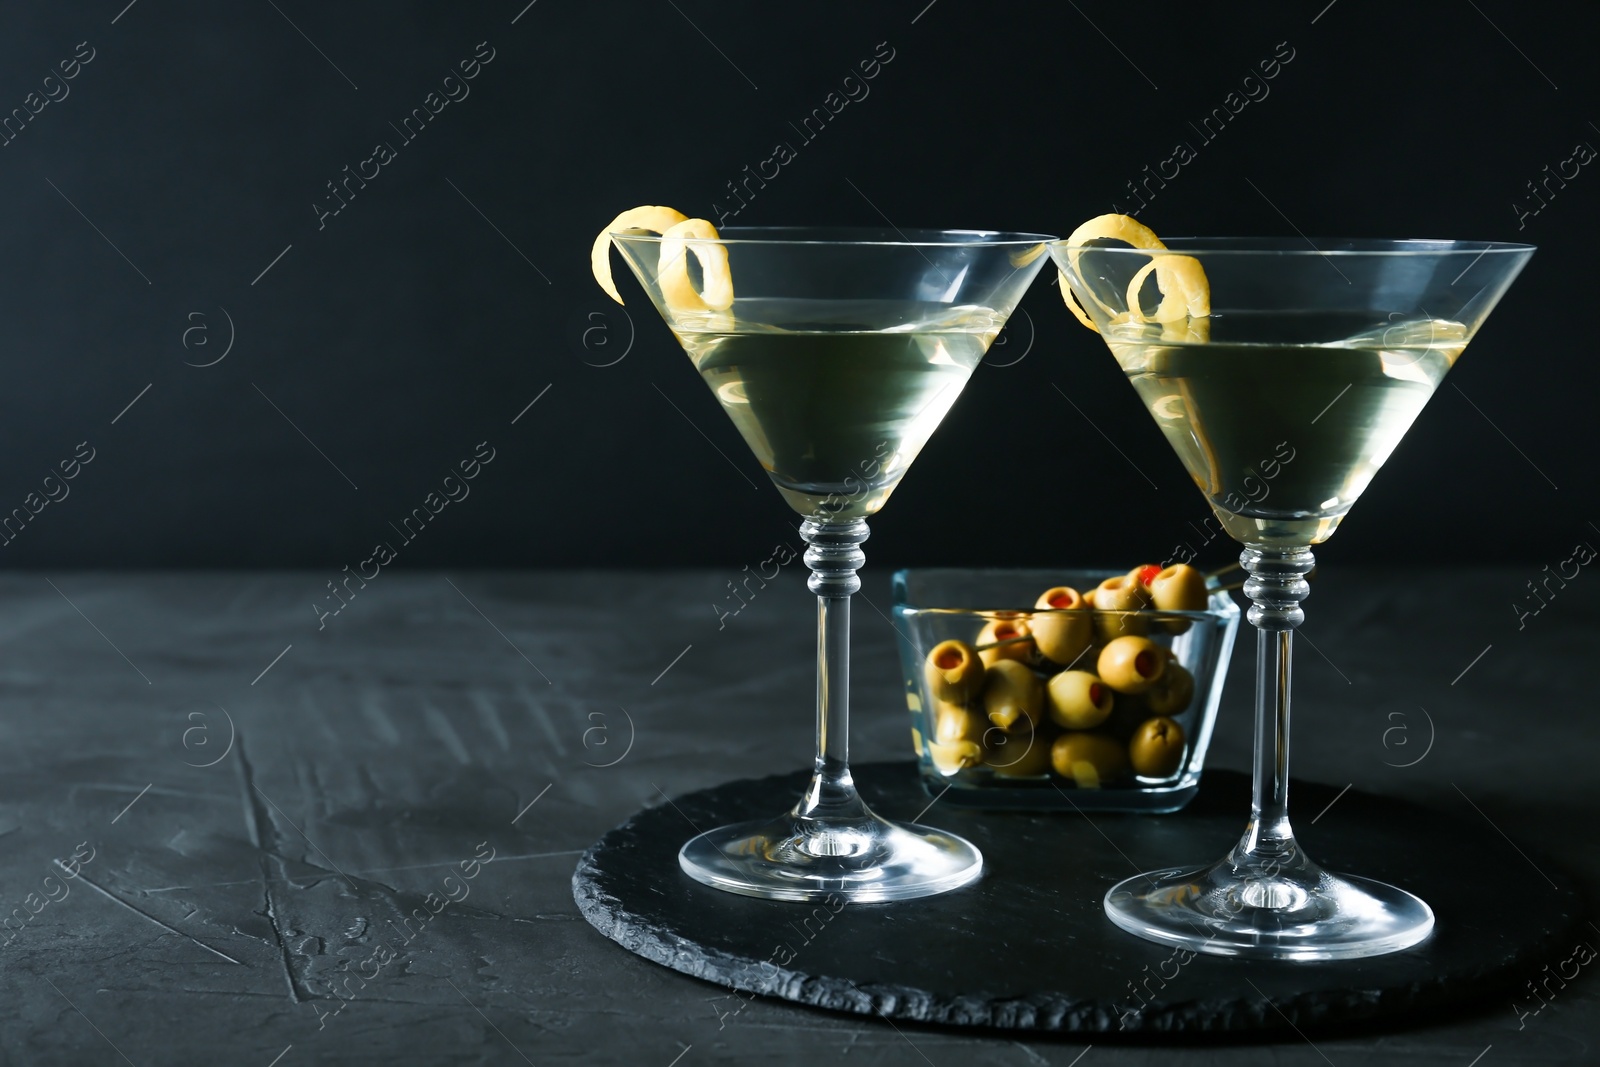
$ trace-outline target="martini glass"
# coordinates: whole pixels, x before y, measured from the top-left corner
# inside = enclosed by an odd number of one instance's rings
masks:
[[[1158,870],[1123,881],[1106,893],[1104,909],[1118,927],[1153,941],[1216,955],[1303,960],[1358,958],[1402,950],[1427,938],[1435,922],[1430,907],[1410,892],[1370,879],[1326,872],[1298,847],[1287,812],[1291,650],[1316,546],[1330,537],[1533,252],[1532,246],[1483,242],[1362,240],[1318,243],[1255,239],[1179,239],[1162,251],[1052,243],[1052,257],[1227,532],[1242,545],[1250,621],[1259,631],[1252,808],[1245,833],[1226,857],[1206,867]],[[1210,281],[1210,315],[1157,324],[1157,280],[1191,271],[1196,260]],[[1129,315],[1129,284],[1154,259],[1140,280],[1139,308]]]
[[[688,841],[678,855],[683,871],[703,883],[737,894],[780,900],[873,902],[907,899],[953,890],[977,878],[983,866],[979,849],[956,835],[919,825],[892,823],[873,814],[857,793],[848,765],[850,595],[858,590],[868,518],[881,508],[948,411],[1044,261],[1047,236],[983,231],[728,228],[715,240],[674,241],[632,233],[613,233],[617,246],[695,366],[787,502],[805,519],[800,526],[818,612],[815,764],[811,782],[794,808],[777,818],[712,829]]]

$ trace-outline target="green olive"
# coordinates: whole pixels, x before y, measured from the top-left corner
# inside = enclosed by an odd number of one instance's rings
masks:
[[[1125,611],[1137,611],[1149,606],[1149,602],[1146,592],[1137,580],[1128,575],[1120,575],[1103,580],[1094,592],[1094,606],[1100,610]]]
[[[1073,587],[1057,586],[1047,590],[1038,597],[1034,606],[1038,609],[1076,609],[1083,606],[1083,597]]]
[[[925,671],[929,692],[933,700],[960,703],[973,698],[981,691],[985,669],[977,653],[970,645],[958,640],[947,640],[935,645],[926,658]]]
[[[1144,700],[1151,713],[1160,716],[1176,715],[1187,709],[1193,699],[1195,691],[1195,680],[1192,674],[1168,653],[1169,657],[1160,677],[1144,694]]]
[[[983,761],[983,751],[980,744],[970,741],[955,741],[953,742],[932,742],[928,747],[932,762],[941,775],[948,777],[956,774],[962,770],[980,765]]]
[[[1209,606],[1209,593],[1204,575],[1188,564],[1177,564],[1163,570],[1151,580],[1150,587],[1154,607],[1163,611],[1205,611]],[[1186,632],[1192,623],[1185,619],[1163,619],[1158,622],[1160,629],[1174,635]]]
[[[1049,680],[1048,687],[1051,719],[1060,726],[1070,729],[1089,729],[1099,725],[1110,715],[1113,709],[1112,689],[1091,671],[1069,670],[1056,674]]]
[[[975,642],[979,646],[1005,642],[978,652],[983,664],[988,667],[1003,659],[1025,662],[1032,657],[1036,644],[1031,640],[1025,640],[1031,633],[1029,622],[1026,618],[991,619],[981,630]]]
[[[1176,772],[1181,764],[1185,748],[1185,735],[1180,725],[1170,718],[1163,716],[1148,720],[1139,728],[1129,746],[1129,755],[1133,768],[1140,776],[1154,778],[1168,778]]]
[[[1203,574],[1193,567],[1186,564],[1175,564],[1159,572],[1151,581],[1149,585],[1152,602],[1157,609],[1167,611],[1205,611],[1209,604],[1209,594]]]
[[[963,705],[938,700],[934,710],[933,739],[941,744],[962,741],[981,742],[985,731],[989,728],[989,723],[983,715]]]
[[[1162,571],[1162,567],[1155,564],[1143,564],[1129,571],[1127,577],[1132,581],[1136,583],[1147,601],[1151,601],[1151,584],[1155,576]]]
[[[1093,606],[1096,610],[1095,623],[1096,631],[1102,640],[1109,641],[1121,636],[1144,634],[1148,629],[1148,621],[1135,614],[1150,606],[1147,592],[1137,579],[1126,574],[1103,580],[1093,592]]]
[[[1043,717],[1044,699],[1044,686],[1039,676],[1023,664],[1011,659],[1003,659],[995,662],[986,673],[982,697],[984,707],[990,722],[1004,730],[1022,729],[1024,722],[1037,725]]]
[[[1070,666],[1085,652],[1093,639],[1093,617],[1078,592],[1070,587],[1059,586],[1045,591],[1036,602],[1035,607],[1045,613],[1030,616],[1029,625],[1036,646],[1041,654],[1055,663]]]
[[[1034,729],[1009,732],[991,728],[985,736],[984,753],[985,765],[993,769],[996,774],[1007,777],[1036,777],[1048,774],[1051,764],[1051,732],[1042,726]]]
[[[1127,750],[1123,744],[1110,737],[1097,733],[1068,732],[1057,738],[1052,747],[1051,758],[1052,766],[1057,774],[1074,782],[1079,788],[1096,789],[1127,773],[1129,766]]]
[[[1166,658],[1162,649],[1144,636],[1123,636],[1110,641],[1100,653],[1097,664],[1097,673],[1104,682],[1119,693],[1135,694],[1147,692],[1164,673]]]

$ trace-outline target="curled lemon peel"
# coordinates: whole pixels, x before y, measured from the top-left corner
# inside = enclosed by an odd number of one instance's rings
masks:
[[[611,270],[609,254],[613,233],[631,230],[639,230],[662,234],[676,225],[686,220],[686,216],[672,208],[663,206],[641,206],[620,213],[597,236],[591,249],[591,270],[598,284],[616,303],[623,304],[623,300],[615,285]]]
[[[1093,218],[1078,226],[1066,239],[1069,261],[1074,272],[1078,272],[1081,253],[1088,242],[1098,240],[1117,240],[1136,248],[1149,249],[1165,249],[1164,245],[1151,229],[1130,216],[1118,214],[1104,214]],[[1083,306],[1075,306],[1074,296],[1080,304],[1084,294],[1109,317],[1116,313],[1090,290],[1081,295],[1074,292],[1069,296],[1070,285],[1063,284],[1063,298],[1081,323],[1098,333],[1098,328],[1089,318]]]
[[[1195,257],[1158,255],[1140,269],[1130,281],[1125,294],[1127,310],[1119,313],[1103,302],[1091,290],[1081,295],[1072,290],[1065,272],[1061,272],[1062,293],[1069,310],[1088,328],[1100,332],[1080,303],[1085,296],[1104,312],[1113,324],[1124,322],[1144,323],[1153,321],[1162,324],[1165,332],[1172,332],[1173,324],[1207,317],[1210,313],[1209,283],[1200,262]],[[1166,247],[1151,229],[1128,215],[1105,214],[1091,219],[1076,228],[1066,239],[1068,258],[1073,272],[1078,273],[1081,254],[1090,241],[1115,240],[1140,250],[1165,251]],[[1139,298],[1140,287],[1153,271],[1162,299],[1153,315],[1146,316]]]
[[[1093,218],[1080,225],[1066,239],[1070,261],[1075,270],[1083,247],[1091,240],[1119,240],[1135,248],[1148,249],[1162,249],[1166,247],[1151,229],[1130,216],[1118,214],[1104,214]]]
[[[1067,307],[1084,326],[1098,333],[1099,329],[1079,304],[1075,293],[1071,287],[1065,272],[1059,271],[1059,285]],[[1129,321],[1131,316],[1126,312],[1109,313],[1108,324],[1113,325],[1120,325]]]
[[[1165,324],[1192,318],[1207,317],[1210,313],[1209,285],[1198,259],[1187,256],[1163,255],[1154,257],[1135,274],[1128,284],[1126,295],[1131,321],[1138,322],[1152,321]],[[1140,291],[1145,279],[1153,272],[1158,286],[1162,299],[1153,315],[1145,316],[1140,299]]]
[[[734,294],[726,247],[719,243],[719,234],[713,225],[705,219],[692,218],[681,221],[662,233],[657,281],[665,304],[676,311],[725,310],[733,304]],[[696,289],[689,275],[688,258],[691,254],[698,261],[702,275],[703,290]]]
[[[1067,277],[1066,272],[1058,270],[1059,278],[1059,285],[1065,304],[1075,317],[1086,327],[1098,333],[1098,328],[1088,316],[1079,303]]]

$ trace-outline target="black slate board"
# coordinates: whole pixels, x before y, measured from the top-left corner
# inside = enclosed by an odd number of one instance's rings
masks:
[[[1165,1032],[1315,1029],[1334,1023],[1385,1021],[1511,992],[1572,950],[1584,911],[1572,882],[1544,858],[1522,856],[1487,823],[1463,821],[1400,801],[1296,781],[1292,791],[1302,845],[1326,867],[1394,882],[1421,895],[1436,910],[1436,933],[1416,949],[1376,959],[1294,964],[1183,955],[1118,931],[1103,915],[1100,902],[1108,886],[1140,870],[1216,859],[1238,838],[1248,810],[1248,778],[1235,772],[1209,771],[1200,798],[1178,815],[1051,815],[965,810],[935,804],[923,821],[962,834],[981,848],[987,864],[981,881],[961,890],[916,901],[847,907],[770,902],[736,896],[699,885],[678,870],[676,850],[698,828],[775,813],[792,803],[805,782],[804,772],[732,782],[644,810],[607,834],[584,854],[573,876],[574,898],[589,923],[630,951],[673,969],[748,994],[764,994],[822,1008],[937,1024],[1064,1032]],[[862,764],[854,773],[871,806],[890,818],[911,818],[929,804],[910,763]]]

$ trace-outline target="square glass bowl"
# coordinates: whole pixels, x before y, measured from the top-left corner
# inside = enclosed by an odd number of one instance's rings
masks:
[[[1084,594],[1123,571],[1074,569],[907,569],[893,578],[893,612],[915,748],[925,788],[948,803],[1017,809],[1170,812],[1182,808],[1197,792],[1241,612],[1226,591],[1211,590],[1207,611],[1126,611],[1033,609],[1045,590],[1065,585]],[[982,682],[962,686],[955,699],[936,699],[931,687],[960,674],[930,668],[930,653],[947,640],[964,642],[969,650],[942,649],[943,666],[958,665],[982,644],[993,643],[978,658],[1004,657],[1017,666],[984,669]],[[1033,639],[1012,636],[1018,629],[1053,626],[1089,627],[1089,645],[1068,664],[1046,660]],[[1099,676],[1103,673],[1130,690],[1140,686],[1118,672],[1115,652],[1137,654],[1147,675],[1156,660],[1164,661],[1160,676],[1145,692],[1121,692]],[[983,642],[979,634],[993,626],[1001,642]],[[1100,655],[1116,638],[1137,638],[1121,642],[1111,657]],[[1038,722],[1014,709],[1040,708]],[[1096,722],[1109,697],[1111,712]],[[1061,720],[1093,725],[1068,728]],[[994,724],[1015,714],[1006,728]]]

